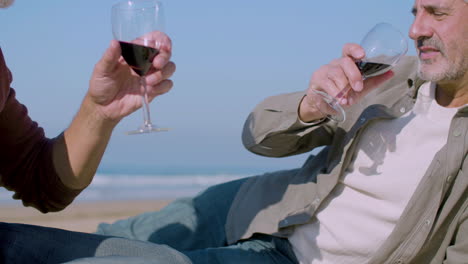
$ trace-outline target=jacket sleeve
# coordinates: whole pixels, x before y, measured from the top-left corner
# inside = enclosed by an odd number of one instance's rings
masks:
[[[22,200],[24,206],[32,206],[43,212],[58,211],[66,207],[79,194],[81,190],[74,190],[65,186],[60,179],[55,169],[52,156],[54,143],[58,140],[62,140],[61,136],[53,139],[49,139],[45,137],[43,129],[39,127],[37,123],[32,121],[28,115],[26,107],[18,102],[15,97],[15,91],[11,88],[3,109],[0,113],[0,184],[8,189],[15,192],[13,198]]]
[[[255,107],[248,117],[244,125],[242,136],[242,142],[247,149],[252,152],[263,156],[276,157],[290,156],[307,152],[317,147],[330,144],[332,139],[334,128],[332,122],[309,123],[305,123],[300,120],[298,116],[298,107],[300,102],[305,95],[304,91],[273,96],[267,98]]]
[[[468,259],[468,206],[465,206],[465,210],[461,218],[455,238],[452,244],[447,248],[446,253],[446,258],[443,263],[446,264],[462,264],[467,263]]]

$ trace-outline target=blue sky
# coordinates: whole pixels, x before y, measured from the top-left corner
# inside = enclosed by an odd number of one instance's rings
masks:
[[[165,0],[166,30],[173,40],[173,59],[178,67],[173,79],[175,85],[171,92],[154,100],[150,106],[154,123],[172,128],[171,132],[127,137],[124,132],[134,128],[143,121],[140,110],[123,120],[115,130],[100,167],[101,172],[109,171],[150,169],[156,171],[177,170],[246,171],[267,171],[301,166],[307,155],[284,158],[267,158],[254,155],[243,148],[240,137],[244,120],[255,105],[267,96],[306,89],[312,72],[340,54],[342,45],[348,42],[358,42],[373,25],[383,21],[391,23],[406,34],[412,21],[410,11],[413,1],[367,0],[351,1],[347,0],[329,1],[298,0],[294,1],[256,0],[221,1],[217,0]],[[37,1],[17,0],[13,6],[0,12],[0,43],[8,64],[14,75],[13,87],[17,90],[18,98],[28,107],[31,116],[43,126],[48,136],[55,136],[68,126],[88,88],[89,77],[95,64],[111,40],[110,9],[115,0],[59,0]],[[409,54],[415,54],[411,41]]]

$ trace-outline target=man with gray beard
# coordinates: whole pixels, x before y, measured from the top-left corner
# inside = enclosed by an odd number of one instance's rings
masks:
[[[312,75],[308,91],[270,97],[257,106],[247,121],[244,132],[244,143],[249,150],[260,155],[279,157],[303,153],[320,146],[326,146],[317,157],[310,159],[296,175],[287,177],[283,175],[264,177],[246,182],[234,202],[234,206],[256,199],[255,208],[244,210],[242,216],[234,217],[233,221],[244,222],[249,219],[247,229],[234,233],[236,237],[244,239],[258,230],[287,237],[300,264],[338,263],[468,263],[468,162],[466,158],[468,147],[468,4],[461,0],[416,0],[413,7],[414,21],[408,33],[417,47],[418,58],[407,57],[391,72],[364,80],[354,62],[365,57],[364,51],[358,44],[346,44],[343,49],[343,56],[322,67]],[[347,87],[351,91],[340,101],[347,111],[347,120],[339,124],[327,119],[326,113],[319,111],[314,103],[319,99],[314,91],[319,90],[334,96]],[[279,182],[290,182],[288,188],[277,186],[280,195],[266,195],[265,186],[270,194]],[[269,212],[282,212],[274,216]]]

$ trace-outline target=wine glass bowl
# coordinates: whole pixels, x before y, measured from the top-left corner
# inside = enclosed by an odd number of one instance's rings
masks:
[[[398,29],[387,23],[379,23],[372,28],[361,41],[360,46],[365,50],[365,57],[363,60],[356,62],[356,63],[364,78],[368,78],[382,74],[393,68],[406,53],[408,49],[406,38]]]
[[[159,53],[158,49],[142,45],[127,42],[119,41],[120,45],[122,54],[122,56],[126,62],[132,69],[135,73],[142,77],[146,75],[151,68],[154,57]]]
[[[382,74],[393,68],[406,53],[408,49],[406,38],[398,29],[387,23],[378,23],[369,31],[361,41],[360,46],[365,50],[365,57],[361,60],[355,62],[355,63],[362,75],[363,80]],[[343,122],[346,118],[346,113],[340,103],[341,99],[348,93],[350,88],[343,90],[334,97],[323,91],[317,90],[312,91],[318,96],[315,102],[317,109],[329,119],[338,122]]]
[[[127,134],[137,134],[164,131],[169,130],[166,128],[159,128],[151,122],[149,106],[149,102],[145,77],[151,69],[153,60],[159,53],[165,35],[160,33],[164,32],[164,22],[162,6],[161,2],[154,0],[128,0],[113,5],[111,15],[113,37],[119,42],[121,48],[122,56],[131,69],[140,77],[140,83],[142,90],[142,95],[143,115],[144,121],[143,125],[136,129],[128,132]]]

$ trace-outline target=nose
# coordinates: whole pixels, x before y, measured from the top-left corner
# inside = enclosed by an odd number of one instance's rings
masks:
[[[415,17],[414,21],[409,30],[409,37],[414,40],[417,40],[426,37],[426,38],[430,38],[431,37],[433,33],[431,29],[430,25],[426,19],[425,18],[424,14],[420,14],[418,13]]]

